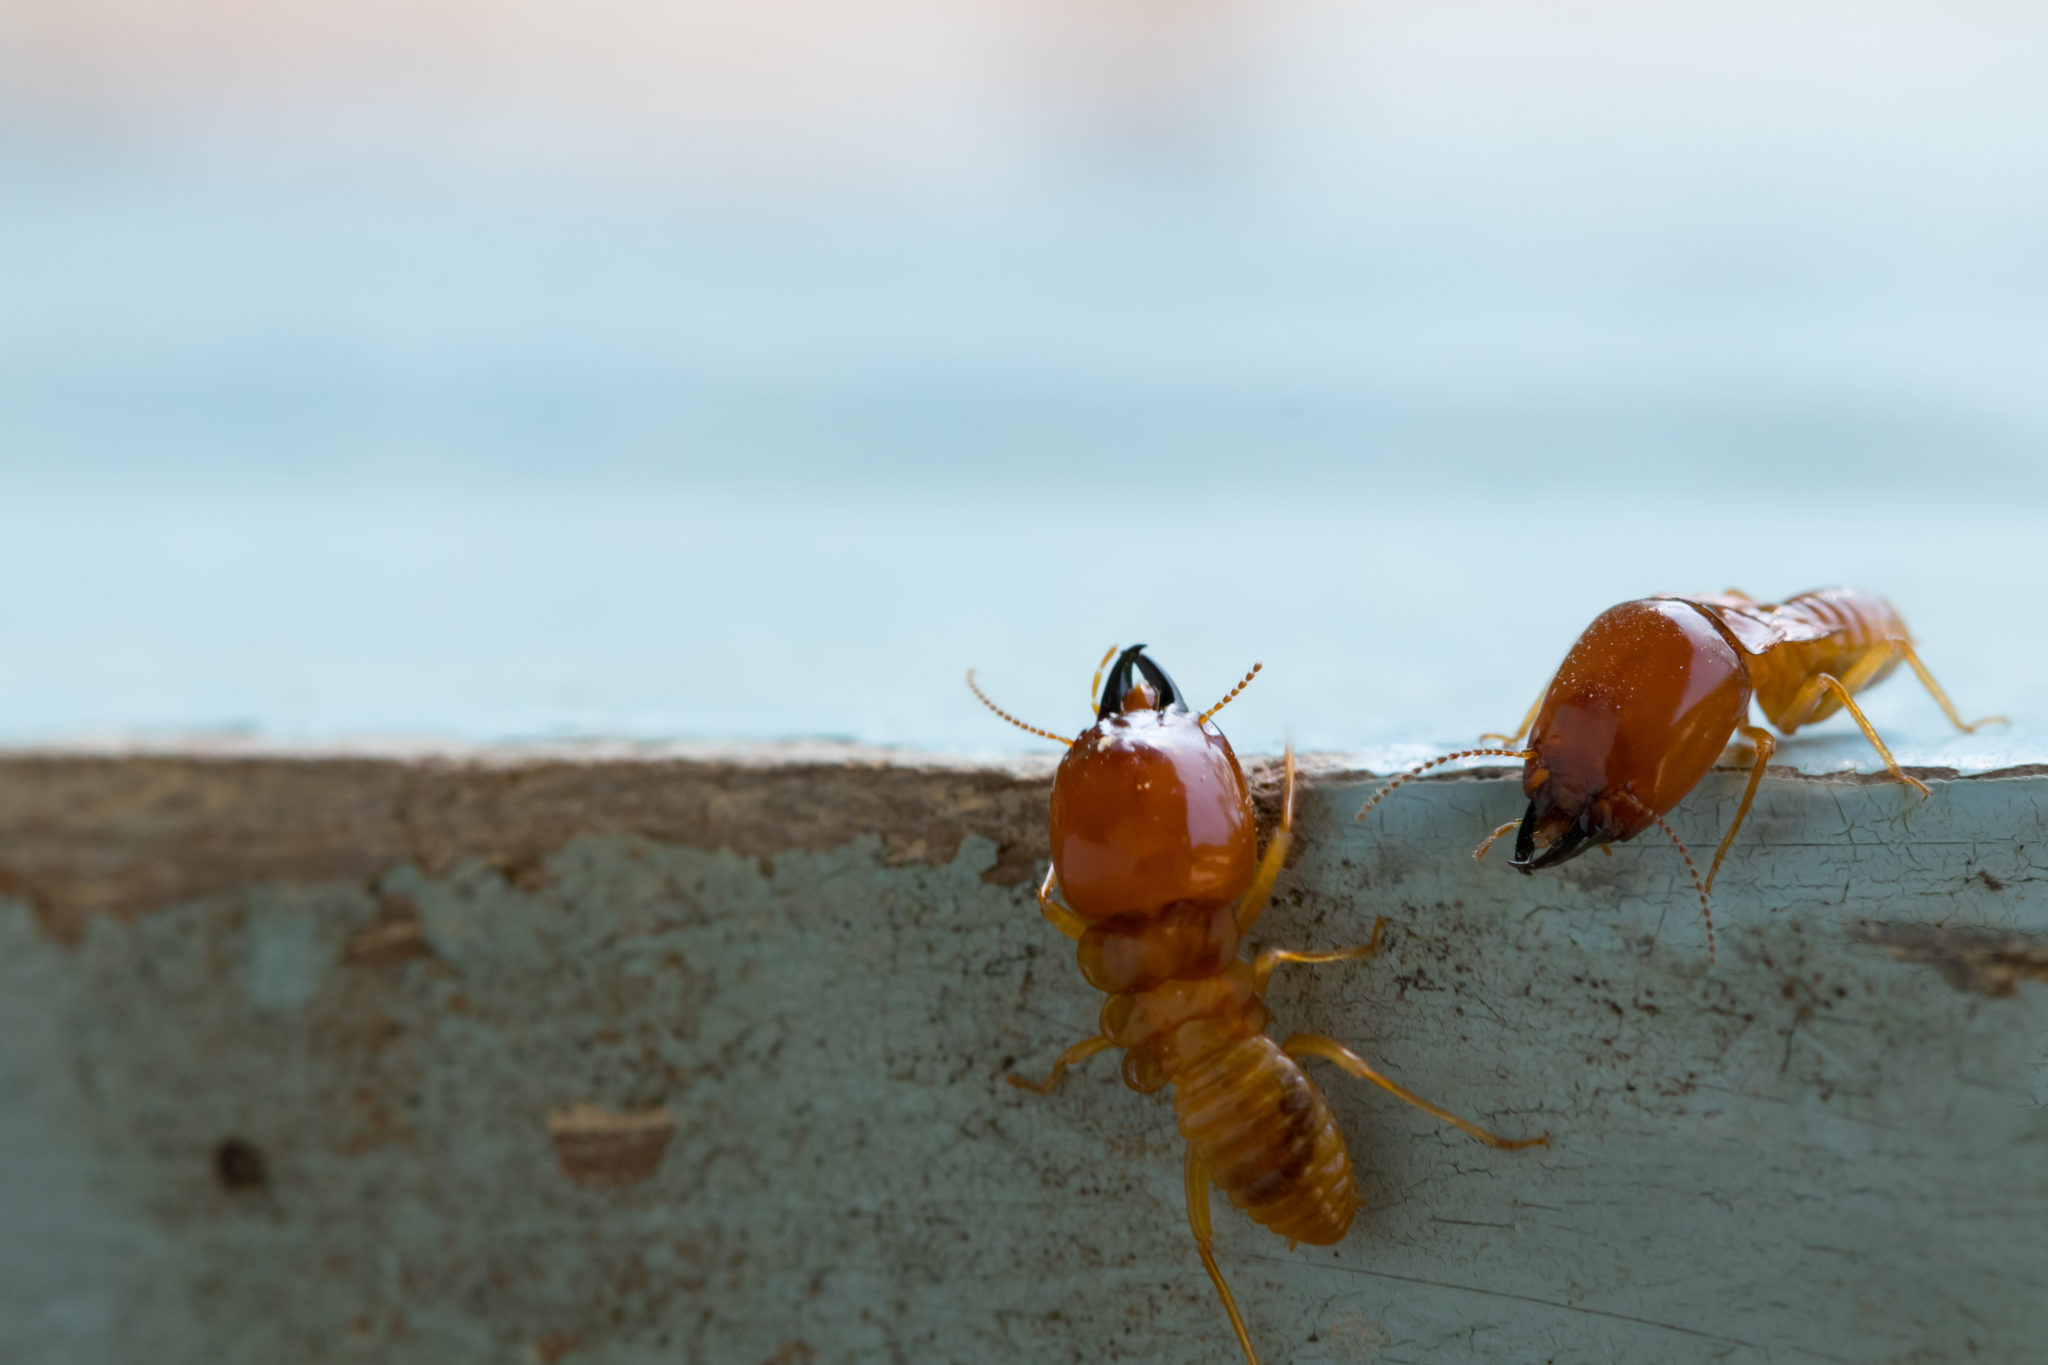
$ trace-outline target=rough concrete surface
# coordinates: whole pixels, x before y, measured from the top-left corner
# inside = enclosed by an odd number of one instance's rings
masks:
[[[1031,902],[1049,769],[767,752],[749,757],[443,760],[9,755],[0,768],[0,1359],[9,1362],[418,1362],[1235,1361],[1238,1353],[1188,1241],[1172,1112],[1095,1061],[1048,1100],[1003,1085],[1091,1032],[1099,1003]],[[1256,937],[1303,948],[1358,942],[1387,915],[1386,949],[1369,961],[1282,970],[1271,997],[1276,1029],[1332,1032],[1425,1095],[1506,1133],[1550,1132],[1548,1150],[1494,1153],[1348,1077],[1317,1069],[1360,1162],[1366,1213],[1340,1247],[1294,1251],[1218,1202],[1218,1250],[1267,1362],[2033,1362],[2048,1331],[2048,937],[2040,773],[1939,781],[1925,804],[1883,780],[1773,774],[1717,888],[1715,967],[1678,854],[1651,838],[1532,879],[1468,852],[1521,802],[1503,774],[1418,782],[1354,825],[1371,778],[1311,764],[1297,857]],[[1713,774],[1674,820],[1696,850],[1710,851],[1742,779]]]

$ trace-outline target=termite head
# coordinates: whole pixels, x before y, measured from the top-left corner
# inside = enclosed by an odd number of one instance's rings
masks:
[[[1743,659],[1706,612],[1680,599],[1650,599],[1616,605],[1596,619],[1574,645],[1549,688],[1530,733],[1523,785],[1529,803],[1517,834],[1512,866],[1526,872],[1557,865],[1601,844],[1632,839],[1678,803],[1710,768],[1747,712],[1752,689]]]
[[[1123,651],[1109,671],[1094,725],[1075,739],[1060,765],[1051,798],[1051,835],[1056,876],[1069,907],[1090,920],[1157,912],[1179,901],[1234,899],[1250,885],[1256,864],[1256,835],[1249,789],[1230,745],[1217,727],[1189,709],[1184,694],[1140,645]]]
[[[1570,804],[1560,804],[1549,790],[1540,790],[1532,797],[1518,829],[1511,866],[1526,873],[1561,863],[1595,847],[1629,837],[1614,827],[1611,815],[1596,808],[1595,802],[1582,802],[1574,810]]]
[[[1162,711],[1185,715],[1188,711],[1184,695],[1169,676],[1144,651],[1146,646],[1136,645],[1122,651],[1108,670],[1097,711],[1098,725],[1128,712]]]

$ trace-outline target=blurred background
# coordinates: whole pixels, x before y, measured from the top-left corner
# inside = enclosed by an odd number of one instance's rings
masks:
[[[293,743],[362,738],[735,740],[815,735],[976,752],[1043,746],[983,713],[960,682],[970,663],[999,700],[1037,724],[1078,730],[1089,672],[1107,645],[1144,639],[1192,692],[1222,694],[1255,658],[1267,672],[1228,717],[1239,748],[1431,746],[1516,720],[1580,628],[1615,599],[1740,585],[1767,598],[1841,581],[1891,595],[1965,712],[2012,711],[2018,730],[1952,742],[1908,678],[1873,696],[1872,715],[1958,762],[2017,746],[2048,707],[2048,652],[2039,645],[2048,455],[2048,13],[2014,0],[1669,5],[1169,0],[660,4],[613,0],[0,0],[0,738],[21,742],[231,733]]]

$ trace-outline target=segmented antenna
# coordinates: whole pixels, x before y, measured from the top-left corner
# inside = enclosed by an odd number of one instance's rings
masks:
[[[1242,680],[1220,701],[1201,714],[1198,719],[1198,724],[1205,723],[1244,690],[1263,667],[1262,663],[1255,663]]]
[[[1496,841],[1509,832],[1516,829],[1520,822],[1519,818],[1504,823],[1490,833],[1470,855],[1475,862],[1482,860]]]
[[[1638,809],[1649,815],[1679,851],[1698,892],[1706,931],[1710,966],[1715,965],[1717,956],[1715,935],[1707,889],[1700,877],[1689,849],[1663,818],[1631,794],[1624,792],[1623,796]]]
[[[1501,756],[1526,760],[1535,756],[1534,750],[1516,750],[1483,748],[1458,751],[1444,755],[1417,766],[1397,777],[1384,787],[1357,812],[1354,819],[1362,819],[1382,799],[1409,780],[1432,768],[1460,759],[1477,756]]]
[[[1088,707],[1092,715],[1097,709],[1103,674],[1107,666],[1118,650],[1118,646],[1113,644],[1105,653],[1099,663],[1090,686]]]
[[[1002,719],[1025,731],[1060,744],[1064,747],[1071,747],[1071,741],[1058,735],[1023,722],[996,705],[977,685],[974,670],[969,669],[966,676],[967,684],[984,705]]]
[[[1687,847],[1660,815],[1652,813],[1652,817],[1680,852],[1698,893],[1706,932],[1710,967],[1716,964],[1716,940],[1707,890],[1700,877],[1693,859]]]

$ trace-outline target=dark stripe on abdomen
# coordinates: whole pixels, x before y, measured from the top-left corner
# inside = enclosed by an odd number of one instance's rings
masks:
[[[1350,1160],[1333,1114],[1311,1078],[1268,1037],[1260,1033],[1210,1055],[1172,1077],[1179,1128],[1209,1166],[1215,1182],[1238,1207],[1266,1228],[1294,1240],[1323,1246],[1341,1240],[1356,1211],[1357,1201]]]

